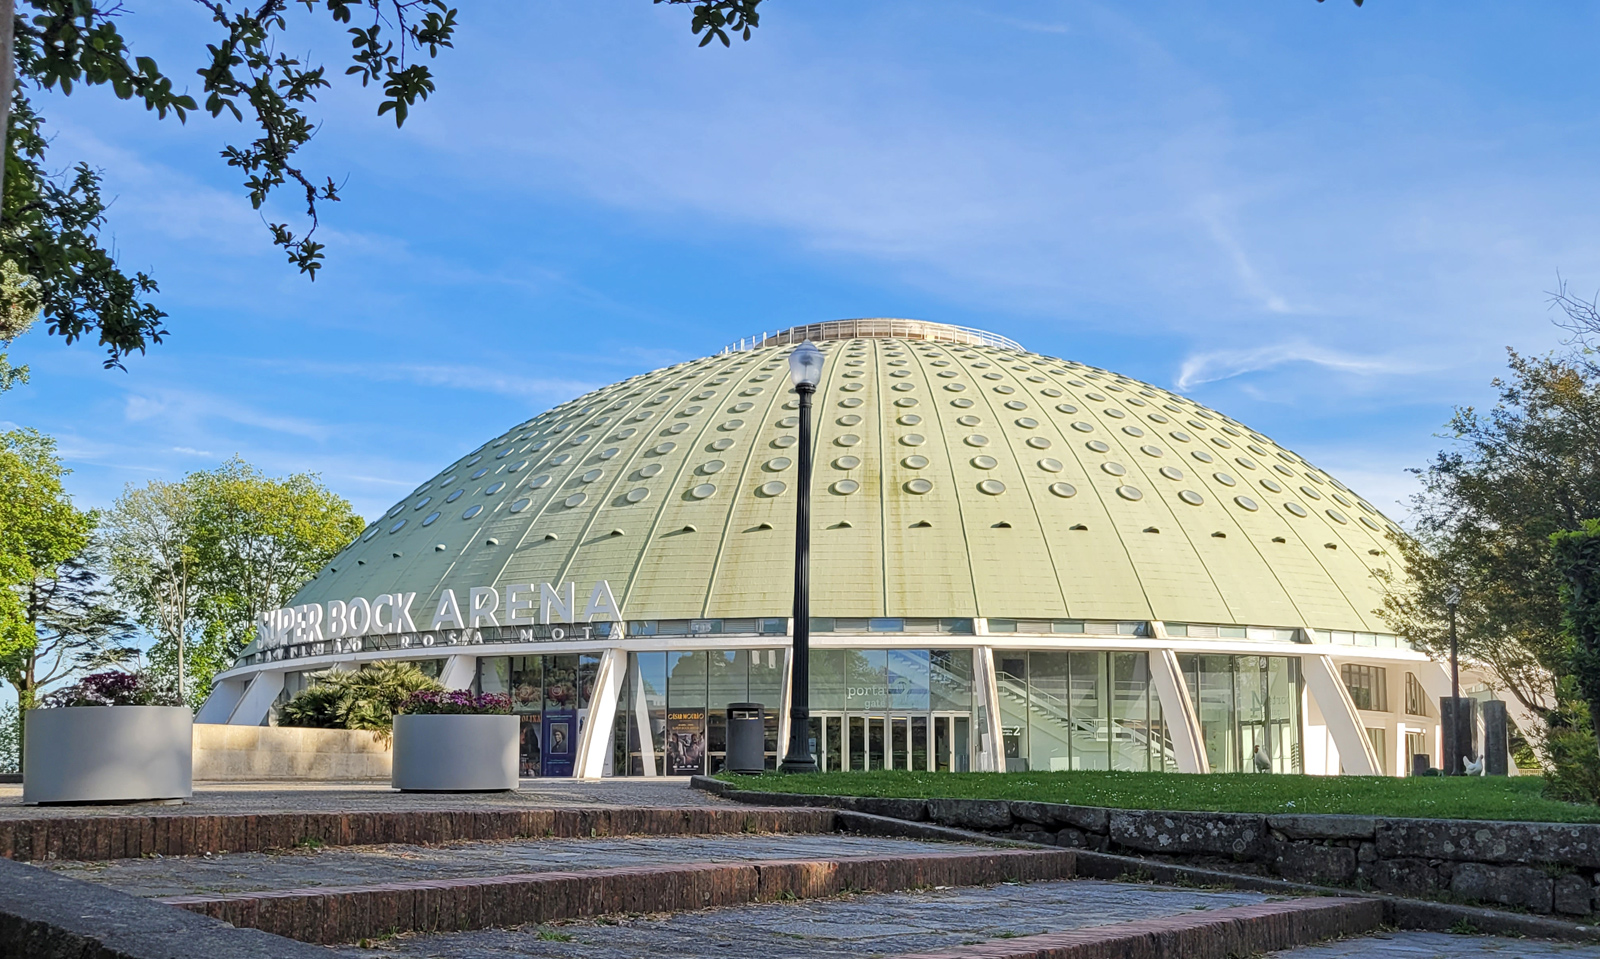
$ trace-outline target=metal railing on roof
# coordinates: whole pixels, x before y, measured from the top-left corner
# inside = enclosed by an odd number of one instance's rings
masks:
[[[989,346],[1024,351],[1020,344],[1009,338],[975,328],[913,319],[891,318],[858,318],[826,321],[770,332],[763,332],[728,344],[721,352],[727,353],[800,343],[809,340],[814,342],[860,338],[894,338]]]

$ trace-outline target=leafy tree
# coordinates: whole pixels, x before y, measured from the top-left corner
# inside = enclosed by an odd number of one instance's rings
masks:
[[[143,487],[128,487],[106,519],[106,542],[115,589],[125,604],[159,640],[149,655],[154,673],[167,676],[184,697],[198,703],[209,691],[212,675],[228,667],[251,637],[256,614],[280,607],[365,526],[347,501],[325,489],[314,475],[300,474],[271,479],[236,457],[215,470],[192,473],[178,484],[154,481]]]
[[[36,648],[39,639],[35,619],[26,600],[37,582],[49,578],[86,548],[93,523],[93,515],[75,509],[60,480],[67,471],[61,464],[52,439],[33,430],[21,429],[0,433],[0,668],[10,671]]]
[[[35,634],[33,646],[0,662],[0,675],[16,689],[21,709],[33,708],[50,687],[71,676],[122,664],[138,656],[134,627],[115,604],[103,576],[103,565],[92,546],[51,568],[41,570],[39,576],[21,588],[28,620]]]
[[[314,684],[283,705],[279,711],[279,725],[290,726],[371,730],[386,738],[392,728],[393,719],[412,695],[420,691],[441,691],[443,687],[425,674],[413,663],[382,661],[355,671],[328,671],[316,675]]]
[[[1501,689],[1548,722],[1560,705],[1554,679],[1571,669],[1571,642],[1562,631],[1561,571],[1549,544],[1551,535],[1600,517],[1600,371],[1574,357],[1527,357],[1511,352],[1509,377],[1493,381],[1500,397],[1492,409],[1458,408],[1448,427],[1453,444],[1420,473],[1424,490],[1413,499],[1417,536],[1394,541],[1408,574],[1406,581],[1392,581],[1381,612],[1395,630],[1440,658],[1449,652],[1444,597],[1452,585],[1461,586],[1460,643],[1463,660],[1488,669]]]
[[[120,28],[128,12],[115,0],[0,0],[0,128],[8,133],[0,189],[0,262],[10,259],[31,282],[49,331],[70,342],[94,334],[107,353],[107,367],[162,340],[165,313],[148,301],[159,288],[150,275],[124,272],[98,238],[106,219],[99,172],[80,162],[67,174],[52,175],[41,121],[31,100],[45,90],[69,95],[82,86],[107,86],[117,97],[183,123],[195,110],[249,124],[252,138],[223,147],[222,160],[238,171],[251,205],[260,211],[277,189],[287,186],[303,206],[304,227],[266,220],[272,241],[298,270],[313,279],[325,260],[324,245],[315,238],[321,205],[341,199],[335,178],[303,169],[296,155],[320,128],[305,111],[332,82],[327,65],[305,63],[283,51],[302,45],[301,34],[321,15],[346,28],[352,44],[344,75],[377,90],[377,115],[391,115],[398,127],[437,88],[428,61],[452,47],[458,11],[439,0],[196,0],[215,30],[204,51],[197,51],[199,99],[188,93],[151,58],[135,55]],[[692,32],[728,45],[731,32],[748,38],[759,21],[758,0],[653,0],[693,7]]]

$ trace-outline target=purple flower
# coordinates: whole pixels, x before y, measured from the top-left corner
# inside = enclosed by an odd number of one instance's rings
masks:
[[[506,695],[493,693],[476,695],[469,690],[449,690],[445,691],[419,691],[411,694],[402,706],[401,712],[417,715],[457,714],[462,715],[505,714],[511,713],[511,698]]]

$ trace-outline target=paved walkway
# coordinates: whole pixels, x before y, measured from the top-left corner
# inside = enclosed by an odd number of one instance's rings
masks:
[[[128,859],[99,862],[53,861],[38,864],[72,878],[102,883],[136,896],[155,897],[437,880],[678,863],[712,863],[794,859],[816,860],[871,856],[893,857],[932,851],[985,850],[980,846],[830,834],[826,835],[681,836],[454,843],[437,846],[385,845],[151,859]]]
[[[1467,936],[1430,932],[1398,932],[1389,934],[1333,942],[1270,954],[1276,959],[1593,959],[1600,956],[1600,946],[1593,945],[1483,936]]]
[[[558,959],[634,959],[641,956],[722,957],[729,959],[811,959],[826,956],[885,956],[955,947],[967,944],[1261,902],[1269,897],[1254,893],[1159,888],[1093,881],[1067,881],[868,895],[790,903],[775,903],[655,916],[435,935],[402,936],[374,943],[370,949],[343,947],[340,955],[367,957],[390,956],[436,959],[493,959],[513,956]]]
[[[689,787],[687,778],[593,780],[525,779],[517,791],[509,793],[454,794],[401,793],[382,782],[318,783],[197,783],[192,799],[179,803],[150,803],[72,806],[23,806],[21,785],[0,784],[0,820],[122,815],[263,813],[268,812],[349,812],[466,809],[501,809],[646,806],[644,807],[738,805]]]

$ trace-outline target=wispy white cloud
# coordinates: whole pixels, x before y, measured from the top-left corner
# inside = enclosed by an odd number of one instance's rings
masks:
[[[324,440],[333,431],[330,425],[304,418],[270,413],[215,393],[171,387],[141,386],[127,392],[124,404],[124,417],[129,423],[154,424],[167,433],[194,428],[205,421],[216,420],[309,439]]]
[[[1176,381],[1178,390],[1188,390],[1204,384],[1296,363],[1304,363],[1340,372],[1368,376],[1415,373],[1429,368],[1414,361],[1393,356],[1355,354],[1301,341],[1293,341],[1255,348],[1214,350],[1192,353],[1183,360]]]

